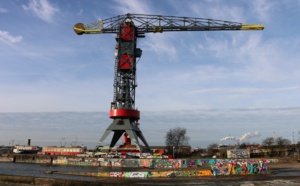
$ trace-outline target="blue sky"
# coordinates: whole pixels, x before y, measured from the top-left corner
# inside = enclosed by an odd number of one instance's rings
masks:
[[[175,0],[135,0],[125,1],[109,0],[103,1],[39,0],[1,0],[0,5],[0,113],[29,112],[95,112],[108,113],[113,96],[113,72],[114,62],[113,53],[115,42],[113,34],[102,34],[77,36],[73,31],[73,25],[78,22],[89,23],[127,13],[156,14],[217,19],[244,23],[263,24],[267,27],[262,31],[193,32],[174,32],[158,34],[147,34],[145,38],[139,41],[138,45],[144,52],[138,64],[137,75],[136,105],[142,113],[141,123],[144,122],[146,130],[157,130],[158,126],[164,125],[166,131],[174,126],[189,127],[191,142],[194,146],[201,143],[201,131],[215,131],[211,137],[202,137],[209,140],[204,144],[217,141],[231,134],[240,138],[244,133],[260,131],[261,135],[260,139],[275,134],[285,137],[290,137],[293,131],[298,134],[300,109],[300,66],[299,59],[300,55],[299,18],[300,1],[292,0],[281,1],[265,0],[242,1],[238,0],[191,0],[187,1]],[[227,123],[228,128],[218,133],[214,129],[222,127],[222,123]],[[3,119],[0,124],[3,128],[2,132],[6,129],[7,120]],[[202,112],[214,117],[199,118]],[[191,141],[199,135],[199,142]],[[151,132],[144,134],[152,139]],[[193,134],[194,129],[199,129],[199,133]],[[277,118],[275,127],[272,118]],[[13,126],[20,122],[14,120]],[[195,123],[198,119],[203,123]],[[225,115],[231,116],[230,120]],[[241,125],[246,127],[239,129]]]

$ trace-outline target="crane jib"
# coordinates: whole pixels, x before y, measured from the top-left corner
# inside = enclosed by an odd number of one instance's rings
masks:
[[[130,20],[134,23],[138,33],[155,33],[175,31],[211,31],[234,30],[263,30],[266,26],[259,24],[246,24],[235,22],[216,20],[212,19],[194,18],[184,17],[168,16],[154,15],[132,14],[125,14],[127,15],[122,15],[112,18],[101,20],[93,23],[87,24],[79,23],[74,26],[74,30],[78,35],[87,34],[113,33],[117,33],[120,26],[126,19]]]

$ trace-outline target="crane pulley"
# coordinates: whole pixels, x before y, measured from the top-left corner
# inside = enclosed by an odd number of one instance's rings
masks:
[[[129,136],[131,140],[142,153],[142,150],[138,139],[141,139],[148,150],[151,150],[138,125],[138,121],[140,118],[140,113],[135,107],[135,90],[137,86],[136,81],[136,58],[140,58],[142,53],[141,49],[137,48],[137,38],[144,38],[146,33],[158,33],[176,31],[225,31],[248,30],[263,30],[265,25],[255,24],[244,24],[236,22],[225,21],[210,19],[170,16],[136,14],[125,14],[88,24],[77,23],[73,28],[76,34],[80,35],[85,34],[97,34],[112,33],[117,34],[115,52],[115,62],[114,91],[113,100],[111,103],[110,116],[113,120],[112,124],[108,127],[99,141],[97,148],[101,144],[110,133],[114,132],[110,147],[114,146],[122,135],[124,133]]]

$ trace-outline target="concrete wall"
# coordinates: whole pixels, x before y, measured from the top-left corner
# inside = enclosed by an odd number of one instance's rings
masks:
[[[1,157],[0,161],[6,161],[28,163],[37,163],[61,165],[97,166],[116,167],[128,167],[143,168],[163,169],[169,169],[165,171],[135,172],[103,172],[81,173],[68,173],[71,174],[75,174],[102,177],[175,177],[198,176],[237,175],[268,174],[267,164],[279,161],[276,159],[127,159],[105,158],[86,158],[62,156],[50,156],[28,155],[15,155],[12,157]],[[187,168],[186,170],[182,170],[182,168]],[[68,174],[67,172],[62,174]]]
[[[245,175],[264,174],[268,174],[267,163],[270,163],[270,160],[260,159],[203,159],[193,160],[181,159],[157,160],[149,159],[148,161],[145,159],[138,159],[118,160],[120,161],[109,159],[111,160],[103,160],[103,162],[110,161],[106,164],[112,166],[117,164],[118,167],[132,167],[125,163],[127,161],[131,161],[132,165],[136,166],[138,165],[141,167],[153,167],[152,171],[125,172],[85,172],[77,173],[79,172],[62,173],[60,174],[65,174],[82,175],[100,177],[106,177],[141,178],[154,177],[152,178],[161,177],[199,177],[203,176],[234,175]],[[155,171],[155,168],[170,168],[165,171]],[[192,167],[199,167],[197,168],[190,168]],[[180,169],[175,169],[177,168],[182,168]],[[188,168],[186,169],[181,169],[183,168]]]

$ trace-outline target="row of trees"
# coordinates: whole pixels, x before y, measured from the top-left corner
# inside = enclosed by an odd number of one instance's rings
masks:
[[[227,152],[226,148],[221,148],[217,143],[210,144],[207,148],[199,149],[191,153],[189,143],[190,138],[187,136],[186,129],[178,127],[168,131],[165,137],[165,142],[168,149],[168,154],[176,158],[187,157],[193,156],[210,157],[217,154],[221,157],[225,158]],[[269,151],[265,151],[263,155],[274,156],[285,156],[292,153],[296,152],[296,147],[290,145],[292,144],[290,140],[282,137],[278,137],[276,138],[272,137],[268,137],[263,139],[261,145],[257,144],[251,144],[251,147],[258,147],[263,146],[261,147],[265,149],[269,149]],[[249,147],[249,144],[245,143],[240,143],[242,144],[238,144],[237,148],[245,149]],[[258,154],[258,156],[262,156],[262,154]],[[300,146],[300,141],[298,143]],[[226,147],[229,148],[233,147]]]
[[[165,143],[167,147],[179,149],[185,146],[188,146],[190,138],[186,135],[186,130],[185,128],[177,127],[178,128],[171,129],[168,131],[165,137]],[[291,141],[285,138],[279,137],[276,138],[272,137],[268,137],[262,141],[262,146],[269,147],[275,146],[282,147],[286,146],[291,144]],[[212,144],[208,146],[208,149],[212,149],[217,147],[219,145],[217,144]]]
[[[269,137],[265,139],[262,142],[262,146],[268,147],[270,148],[272,146],[285,147],[283,146],[291,145],[291,141],[285,138],[279,137],[275,138],[273,137]]]

